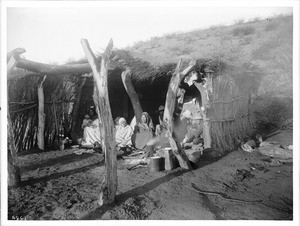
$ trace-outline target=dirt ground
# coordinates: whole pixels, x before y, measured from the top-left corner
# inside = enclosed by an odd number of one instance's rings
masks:
[[[22,187],[15,189],[9,189],[9,219],[46,220],[81,219],[88,220],[115,219],[180,220],[281,220],[293,220],[293,167],[291,163],[284,164],[256,153],[249,153],[242,150],[236,150],[218,159],[202,158],[194,170],[188,171],[177,168],[173,170],[150,173],[147,167],[128,170],[124,159],[118,159],[118,190],[115,204],[98,207],[97,202],[99,197],[100,183],[104,175],[104,162],[102,154],[95,153],[83,153],[79,155],[74,154],[74,149],[69,149],[62,151],[53,151],[36,154],[23,155],[19,157],[19,163],[21,167]],[[292,144],[292,131],[276,131],[268,136],[268,140],[280,142],[284,146]],[[192,187],[192,182],[199,189],[207,193],[200,193]],[[217,195],[212,192],[218,192],[226,195]]]

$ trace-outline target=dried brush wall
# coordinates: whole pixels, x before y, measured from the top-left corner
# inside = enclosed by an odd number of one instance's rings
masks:
[[[236,149],[240,140],[242,141],[246,137],[251,135],[254,131],[255,120],[251,103],[253,97],[257,92],[263,73],[256,67],[250,64],[249,64],[238,67],[229,67],[213,79],[213,88],[210,113],[211,123],[212,148],[216,150],[221,154]]]
[[[28,150],[36,146],[37,142],[38,118],[38,102],[37,89],[42,79],[38,77],[25,77],[20,79],[8,82],[8,98],[9,110],[11,117],[15,139],[16,146],[19,152],[24,150]],[[44,88],[45,106],[45,146],[50,148],[57,147],[57,141],[58,129],[61,125],[64,129],[65,133],[69,133],[72,120],[71,115],[73,104],[75,99],[74,95],[78,86],[76,81],[78,80],[76,76],[62,76],[56,77],[48,76],[43,84]]]
[[[29,79],[23,78],[9,82],[8,85],[8,98],[9,110],[11,117],[12,122],[13,130],[15,137],[16,148],[19,150],[26,150],[31,148],[36,145],[37,123],[37,112],[38,108],[37,101],[37,87],[39,82],[39,78],[34,77]]]

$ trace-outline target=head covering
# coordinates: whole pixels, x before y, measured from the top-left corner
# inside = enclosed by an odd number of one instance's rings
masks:
[[[150,124],[149,123],[151,119],[150,116],[147,112],[143,112],[141,115],[141,119],[143,115],[146,117],[146,124]]]
[[[125,122],[127,125],[126,119],[122,117],[120,118],[118,123],[119,123],[120,126],[122,122]]]
[[[131,126],[128,125],[123,126],[119,125],[116,130],[116,136],[115,134],[116,144],[119,145],[125,145],[122,143],[126,142],[126,145],[131,143],[131,136],[133,131],[132,130]],[[125,118],[121,117],[119,120],[119,124],[122,124],[120,123],[125,122],[127,124]]]
[[[143,124],[146,124],[147,126],[148,127],[152,129],[153,128],[153,124],[152,120],[150,116],[147,112],[143,112],[141,116],[143,116],[143,114],[146,118],[146,123],[143,123],[142,121],[139,123]]]
[[[165,109],[163,105],[160,105],[157,111],[155,112],[159,112],[164,110]]]

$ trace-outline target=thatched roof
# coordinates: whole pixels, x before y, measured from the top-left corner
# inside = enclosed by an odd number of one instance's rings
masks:
[[[200,75],[200,79],[205,78],[207,73],[212,73],[214,81],[215,79],[213,102],[227,102],[257,92],[261,79],[264,74],[259,68],[252,64],[236,65],[231,65],[219,59],[197,59],[196,64],[195,71]],[[16,69],[11,73],[24,73],[28,76],[8,82],[9,87],[8,91],[10,113],[12,113],[12,120],[14,124],[14,133],[18,134],[16,143],[19,150],[27,149],[35,146],[36,142],[37,122],[37,87],[42,77],[32,76],[34,73],[20,69]],[[110,95],[114,95],[115,91],[124,90],[121,78],[122,71],[127,67],[131,68],[132,74],[133,84],[138,93],[148,93],[148,98],[153,98],[153,90],[160,92],[166,92],[171,77],[176,67],[176,62],[158,66],[154,66],[143,60],[134,58],[127,50],[115,50],[111,56],[111,60],[118,63],[119,66],[109,71],[109,88],[114,90]],[[46,146],[51,146],[54,142],[57,131],[57,124],[63,124],[66,129],[70,129],[72,122],[70,115],[79,85],[82,79],[80,74],[67,75],[49,76],[48,75],[44,83],[45,103],[45,112],[47,116],[46,124],[45,139]],[[212,129],[212,136],[218,149],[227,150],[232,147],[235,137],[246,134],[251,126],[248,119],[244,122],[237,122],[236,127],[232,126],[226,128],[226,118],[224,122],[214,122]],[[221,114],[230,115],[245,114],[238,111],[245,111],[245,105],[240,104],[233,110],[226,113],[223,106],[217,105],[212,107],[213,111],[219,113],[215,115],[216,120],[220,120]],[[78,64],[87,63],[87,59],[83,59],[73,62],[68,62],[68,64]],[[182,82],[181,86],[188,89],[187,85]],[[99,62],[102,56],[98,56]],[[184,62],[185,66],[189,62]],[[92,82],[92,77],[88,78]],[[163,103],[155,103],[158,105]]]

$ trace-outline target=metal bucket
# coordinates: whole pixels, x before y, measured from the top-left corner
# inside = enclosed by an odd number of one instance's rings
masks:
[[[150,158],[149,165],[149,171],[152,172],[156,172],[162,170],[162,158],[158,156],[154,156],[156,157],[150,157],[149,160]]]

